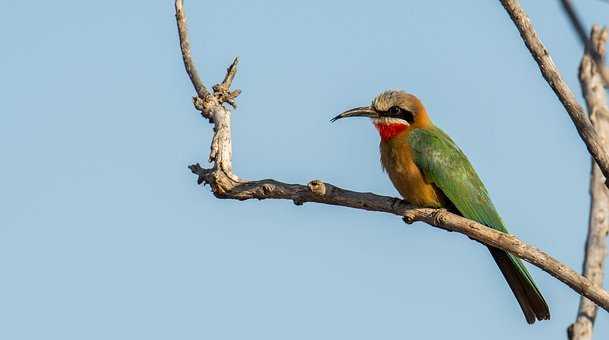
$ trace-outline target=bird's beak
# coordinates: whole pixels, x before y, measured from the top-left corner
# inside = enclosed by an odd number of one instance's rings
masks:
[[[344,112],[331,119],[330,121],[333,122],[339,119],[350,117],[368,117],[372,118],[379,117],[378,113],[371,107],[369,106],[365,106],[367,107],[358,107]]]

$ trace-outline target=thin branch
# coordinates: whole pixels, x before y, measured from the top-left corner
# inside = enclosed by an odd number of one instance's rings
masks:
[[[192,58],[186,22],[186,16],[183,7],[183,1],[175,1],[176,19],[180,43],[181,53],[186,71],[195,89],[198,96],[203,99],[209,96],[209,92],[201,80]]]
[[[221,102],[226,102],[230,104],[234,108],[236,108],[236,104],[235,99],[241,94],[241,90],[230,91],[230,88],[232,85],[233,80],[236,74],[239,59],[237,56],[229,67],[222,83],[218,84],[213,87],[214,92],[220,95],[222,97],[218,98]]]
[[[193,97],[193,104],[198,111],[214,125],[214,135],[211,146],[209,161],[214,163],[213,171],[219,171],[232,180],[239,181],[232,171],[232,147],[231,136],[230,111],[222,103],[227,103],[235,107],[235,100],[241,92],[240,90],[230,91],[230,87],[237,71],[237,66],[239,61],[236,57],[227,70],[227,74],[222,83],[213,86],[214,95],[211,95],[203,83],[199,76],[192,58],[188,38],[188,33],[186,25],[186,17],[183,5],[183,0],[175,0],[176,19],[182,56],[186,71],[197,93],[197,97]]]
[[[570,0],[561,0],[562,6],[579,38],[580,41],[585,48],[589,40],[587,34],[582,21],[576,11]]]
[[[584,49],[589,49],[588,45],[590,41],[583,23],[575,8],[570,0],[561,0],[561,3],[564,10],[578,36],[581,43],[584,47]],[[609,87],[609,68],[605,65],[605,61],[604,56],[593,52],[591,55],[598,67],[599,73],[602,78],[605,87]]]
[[[582,272],[595,286],[602,287],[604,266],[607,250],[606,238],[609,231],[609,191],[604,184],[605,178],[593,160],[592,165],[590,187],[591,203],[587,238]],[[590,41],[580,64],[579,76],[583,94],[586,101],[588,111],[591,113],[591,120],[605,145],[609,139],[609,108],[607,104],[607,96],[603,87],[604,83],[600,75],[599,69],[593,58],[594,51],[600,55],[604,55],[604,46],[609,36],[609,32],[606,28],[602,30],[596,25],[592,29]],[[581,297],[576,320],[568,329],[568,335],[570,340],[592,340],[594,322],[597,314],[597,306],[587,298]]]
[[[566,284],[581,295],[585,296],[609,312],[609,292],[595,285],[589,280],[544,252],[523,242],[513,235],[503,233],[441,209],[415,208],[396,198],[381,196],[371,193],[361,193],[343,189],[317,180],[310,182],[307,186],[284,183],[270,179],[258,181],[239,180],[232,172],[231,159],[232,153],[230,133],[230,113],[215,96],[210,96],[212,99],[199,102],[197,108],[205,111],[205,115],[211,118],[214,125],[214,136],[212,142],[210,160],[215,165],[210,169],[204,169],[198,163],[190,166],[191,171],[198,175],[198,184],[205,183],[210,185],[215,196],[219,198],[243,200],[252,199],[282,199],[291,200],[296,204],[300,205],[306,202],[312,202],[394,214],[402,217],[406,223],[421,221],[439,228],[460,233],[487,245],[507,251],[537,266]],[[181,10],[181,0],[176,0],[176,8]],[[226,79],[232,79],[234,75],[228,75]]]
[[[545,46],[543,45],[534,29],[530,19],[517,0],[500,0],[507,12],[519,31],[521,36],[534,59],[537,63],[543,76],[558,97],[574,123],[580,136],[586,145],[589,152],[596,161],[605,177],[609,179],[609,155],[581,105],[577,101],[575,96],[562,77]]]

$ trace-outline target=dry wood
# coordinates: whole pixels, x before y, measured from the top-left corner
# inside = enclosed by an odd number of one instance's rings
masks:
[[[577,101],[575,96],[562,77],[546,48],[540,40],[528,16],[517,0],[500,0],[512,20],[520,33],[522,38],[534,59],[537,63],[542,74],[561,102],[573,121],[580,136],[586,145],[589,152],[596,161],[605,177],[609,179],[609,155],[582,107]]]
[[[591,203],[587,239],[585,247],[584,263],[582,272],[595,286],[602,287],[604,266],[607,250],[606,239],[609,228],[609,191],[604,184],[605,178],[594,161],[592,159],[592,166],[590,186]],[[609,139],[609,108],[607,104],[607,95],[603,87],[604,83],[599,71],[598,65],[595,61],[593,55],[604,55],[605,44],[609,35],[609,31],[605,29],[601,30],[598,26],[594,26],[591,33],[591,37],[581,63],[579,75],[582,90],[592,122],[605,145]],[[568,329],[569,340],[592,340],[593,327],[597,312],[597,306],[587,298],[581,297],[576,320]]]
[[[604,55],[599,54],[595,52],[595,50],[591,49],[588,45],[591,41],[588,37],[586,30],[582,21],[573,5],[571,0],[561,0],[561,4],[575,31],[581,43],[584,47],[592,52],[591,55],[597,65],[597,68],[602,79],[605,87],[609,87],[609,68],[605,64]]]
[[[291,200],[298,205],[311,202],[389,213],[400,216],[408,223],[420,221],[445,230],[458,232],[480,242],[509,252],[535,265],[563,282],[581,295],[585,296],[609,312],[609,293],[546,253],[519,240],[516,236],[500,232],[442,209],[416,208],[399,199],[370,193],[364,193],[347,190],[316,180],[307,185],[289,184],[270,179],[255,181],[242,180],[233,174],[231,162],[232,153],[230,127],[230,111],[222,105],[232,97],[229,88],[236,69],[236,62],[230,68],[223,84],[214,87],[215,94],[204,93],[195,98],[194,103],[196,108],[214,124],[214,135],[211,147],[210,160],[213,164],[213,168],[205,169],[198,164],[190,165],[190,170],[198,176],[198,183],[209,184],[215,196],[219,198],[243,200],[252,199],[282,199]],[[176,0],[177,19],[184,62],[189,76],[198,94],[197,84],[202,84],[196,72],[191,72],[194,68],[188,45],[183,9],[182,0]]]

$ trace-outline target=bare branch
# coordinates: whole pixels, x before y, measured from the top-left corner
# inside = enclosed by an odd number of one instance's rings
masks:
[[[237,71],[237,67],[239,60],[237,56],[227,70],[226,75],[222,83],[218,84],[213,87],[214,92],[219,96],[219,101],[228,103],[234,108],[236,108],[236,104],[235,99],[240,95],[241,91],[239,90],[229,91]]]
[[[226,102],[236,108],[235,100],[240,93],[240,90],[230,91],[230,87],[237,71],[238,59],[236,57],[227,70],[227,73],[222,83],[213,86],[214,95],[211,95],[201,80],[192,59],[188,37],[185,12],[183,6],[183,0],[175,0],[176,18],[180,42],[181,51],[186,71],[197,93],[197,97],[193,97],[193,104],[198,111],[214,125],[214,134],[210,150],[209,161],[214,163],[213,171],[219,171],[228,178],[234,181],[238,181],[238,178],[233,174],[231,161],[232,157],[231,127],[230,120],[231,116],[229,110],[222,104]]]
[[[574,123],[580,136],[586,145],[589,152],[596,161],[605,177],[609,179],[609,155],[607,151],[583,109],[577,101],[575,96],[562,77],[551,57],[548,51],[538,37],[528,16],[517,0],[500,0],[507,12],[519,31],[521,36],[530,52],[537,63],[543,76],[558,97]]]
[[[396,198],[381,196],[371,193],[361,193],[343,189],[317,180],[311,182],[307,185],[289,184],[270,179],[258,181],[239,180],[232,172],[231,158],[232,154],[230,128],[230,113],[216,96],[209,96],[202,100],[195,100],[195,104],[214,124],[214,134],[209,161],[215,163],[212,169],[204,169],[198,164],[190,166],[191,171],[198,175],[198,184],[205,183],[210,185],[215,196],[219,198],[243,200],[252,199],[281,199],[292,200],[296,205],[312,202],[394,214],[402,217],[406,223],[421,221],[439,228],[464,234],[487,245],[507,251],[535,265],[554,276],[580,294],[609,311],[609,292],[595,285],[589,280],[544,252],[521,241],[513,235],[502,233],[478,223],[440,209],[415,208]],[[227,71],[227,75],[222,83],[224,88],[217,91],[231,92],[228,88],[236,72],[235,63]],[[181,0],[176,0],[176,10],[182,10]],[[190,58],[184,57],[185,62]],[[177,15],[178,22],[181,17]]]
[[[186,71],[199,97],[203,99],[209,95],[209,92],[203,83],[199,76],[195,65],[192,59],[186,21],[186,16],[183,7],[183,1],[177,0],[175,3],[176,16],[181,52]]]
[[[571,1],[572,0],[561,0],[561,4],[580,40],[585,49],[588,49],[589,40],[583,23]],[[602,78],[605,87],[609,87],[609,68],[605,66],[605,62],[604,55],[593,53],[591,55],[598,67],[599,73]]]
[[[588,231],[583,268],[582,272],[596,287],[602,287],[604,264],[607,252],[606,238],[609,231],[609,191],[604,184],[605,178],[593,160],[590,185],[591,204]],[[603,86],[603,80],[600,75],[599,69],[593,58],[595,52],[600,55],[604,55],[604,46],[609,36],[609,32],[606,28],[602,30],[596,24],[592,29],[590,40],[580,66],[579,75],[582,90],[592,122],[605,145],[609,139],[609,108],[607,104],[607,96]],[[594,322],[597,314],[597,306],[587,298],[581,297],[576,320],[568,329],[568,335],[570,340],[592,340]]]
[[[200,78],[196,67],[192,59],[186,21],[186,17],[183,5],[183,0],[175,0],[176,19],[182,57],[186,71],[195,89],[197,96],[193,98],[193,104],[198,111],[213,124],[214,119],[213,116],[216,113],[222,115],[229,114],[228,110],[224,109],[222,104],[227,103],[236,108],[235,100],[241,92],[240,90],[229,91],[236,72],[239,59],[235,58],[233,62],[227,70],[227,73],[222,83],[213,86],[214,96],[211,95]],[[222,152],[227,150],[218,150],[212,146],[212,151],[210,155],[210,161],[216,157],[222,157]]]
[[[246,200],[251,199],[284,199],[293,201],[296,205],[301,205],[307,202],[312,202],[394,214],[403,217],[407,223],[421,221],[445,230],[458,232],[487,245],[507,251],[535,265],[558,279],[580,294],[585,296],[609,312],[609,293],[546,253],[520,240],[514,235],[502,233],[476,222],[454,214],[442,209],[416,208],[399,199],[370,193],[363,193],[346,190],[318,180],[312,181],[307,185],[289,184],[270,179],[255,181],[235,181],[227,177],[221,172],[210,169],[204,169],[198,164],[190,166],[191,171],[199,176],[198,183],[208,183],[216,197],[226,199]]]

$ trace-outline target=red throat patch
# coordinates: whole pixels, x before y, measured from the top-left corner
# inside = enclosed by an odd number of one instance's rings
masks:
[[[375,126],[379,132],[382,141],[386,141],[391,139],[399,134],[405,130],[408,126],[404,124],[395,123],[389,124],[378,123],[374,123]]]

